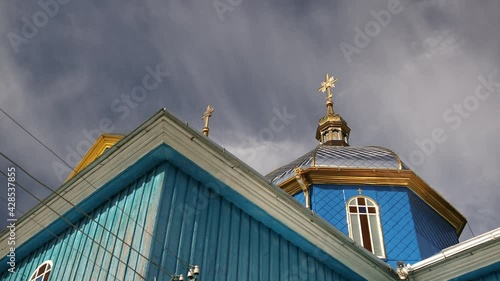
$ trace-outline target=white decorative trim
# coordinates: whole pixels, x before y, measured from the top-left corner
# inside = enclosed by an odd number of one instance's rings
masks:
[[[295,201],[292,197],[276,186],[272,186],[263,176],[210,140],[192,129],[166,111],[162,110],[118,143],[101,157],[86,168],[81,174],[62,186],[58,191],[74,204],[78,204],[96,190],[87,183],[91,182],[93,186],[100,187],[122,172],[136,161],[161,144],[165,143],[263,210],[320,249],[346,266],[367,280],[397,280],[397,275],[391,267],[360,246],[322,219],[318,217]],[[25,242],[31,237],[43,229],[38,225],[34,225],[25,217],[18,221],[16,238],[19,245]],[[45,205],[39,204],[28,215],[45,226],[58,219],[58,215],[53,212]],[[61,213],[67,212],[72,207],[57,196],[51,196],[43,202]],[[1,233],[0,238],[0,256],[6,255],[8,250],[5,246],[8,233]]]
[[[47,274],[49,275],[53,268],[53,264],[52,260],[46,260],[35,269],[32,274],[28,280],[29,281],[33,281],[40,277],[42,277],[46,275]],[[48,269],[47,266],[42,274],[43,275],[37,275],[38,270],[44,265],[48,265]],[[45,277],[41,279],[43,280],[46,279]]]
[[[420,280],[448,280],[486,267],[495,263],[500,262],[500,227],[494,230],[470,239],[448,248],[431,257],[412,265],[410,273],[411,280],[419,281]]]
[[[366,201],[366,214],[368,222],[369,233],[368,233],[370,241],[372,245],[372,253],[376,255],[375,250],[375,243],[380,244],[381,252],[382,250],[381,256],[377,256],[380,258],[386,258],[385,243],[380,216],[380,208],[375,200],[367,196],[362,195],[358,195],[350,198],[346,204],[346,212],[347,216],[348,224],[349,237],[354,240],[353,229],[353,224],[351,221],[351,215],[353,215],[349,209],[351,206],[359,209],[357,198],[364,198]],[[358,227],[357,226],[361,240],[357,242],[364,247],[363,238],[363,233],[361,223],[360,212],[356,213],[359,222]],[[371,228],[373,227],[369,216],[375,216],[377,225],[376,226],[379,237],[377,242],[373,234],[374,230]],[[377,213],[369,213],[368,208],[371,207],[375,207]],[[356,199],[355,206],[351,205],[351,202],[355,201]],[[368,202],[372,202],[373,206],[368,205]]]

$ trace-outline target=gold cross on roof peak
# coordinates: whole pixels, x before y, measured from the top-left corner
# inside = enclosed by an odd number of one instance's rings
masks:
[[[326,80],[321,83],[321,87],[317,90],[324,93],[326,90],[327,94],[326,101],[327,109],[327,114],[333,114],[333,103],[331,89],[333,87],[335,87],[335,84],[338,80],[339,79],[332,76],[331,75],[330,77],[328,73],[325,75],[325,79]]]
[[[214,112],[214,108],[209,105],[207,105],[207,108],[203,115],[201,119],[204,120],[205,118],[205,120],[209,118],[209,116],[210,118],[213,112]]]
[[[205,126],[202,130],[202,133],[206,136],[208,136],[209,130],[209,119],[212,115],[213,111],[214,113],[214,108],[209,105],[208,105],[206,110],[201,119],[205,121]]]
[[[332,97],[331,91],[330,89],[335,87],[335,84],[338,80],[339,79],[332,76],[329,76],[328,72],[325,76],[325,82],[324,80],[321,84],[321,87],[317,90],[324,93],[326,90],[328,94],[326,98],[330,100]]]

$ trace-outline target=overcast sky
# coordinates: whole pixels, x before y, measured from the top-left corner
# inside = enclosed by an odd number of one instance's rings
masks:
[[[250,1],[246,0],[170,1],[41,1],[45,6],[35,1],[1,1],[0,6],[0,107],[63,159],[74,151],[85,149],[86,133],[109,127],[115,133],[128,133],[164,107],[200,131],[203,125],[200,118],[208,103],[216,108],[211,123],[211,138],[263,174],[267,173],[312,149],[317,143],[314,137],[318,119],[324,115],[324,96],[316,91],[327,72],[341,78],[334,91],[335,111],[341,114],[351,127],[351,145],[377,145],[391,148],[420,176],[465,215],[476,235],[500,226],[499,130],[500,84],[500,2],[496,1],[321,1]],[[0,150],[48,185],[56,189],[69,171],[54,172],[59,160],[0,112]],[[42,198],[51,193],[19,172],[18,183],[27,187]],[[18,188],[17,195],[18,209],[25,213],[38,202]],[[278,115],[288,115],[284,128],[272,126],[270,121]],[[11,164],[0,156],[0,167],[4,173]],[[6,208],[1,208],[1,227],[5,226]],[[463,238],[471,237],[470,229],[465,228]],[[7,179],[0,174],[1,186],[5,187]],[[7,199],[4,187],[0,199]]]

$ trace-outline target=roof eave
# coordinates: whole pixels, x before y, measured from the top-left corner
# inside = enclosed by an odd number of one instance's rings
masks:
[[[224,149],[171,114],[164,108],[116,144],[95,161],[90,164],[81,172],[58,189],[58,193],[73,194],[71,190],[79,190],[78,194],[69,199],[75,206],[95,191],[91,186],[102,186],[121,173],[129,166],[160,144],[166,144],[187,158],[221,182],[225,184],[302,237],[367,280],[397,280],[397,276],[393,269],[378,258],[356,244],[342,233],[323,220],[318,218],[309,210],[303,207],[290,196],[280,189],[272,185],[260,174]],[[17,226],[18,235],[16,238],[20,245],[41,231],[40,226],[30,225],[28,219],[39,219],[40,225],[48,225],[57,219],[57,215],[48,210],[47,205],[63,214],[73,207],[66,203],[56,195],[52,194],[20,219]],[[0,245],[6,245],[7,234],[5,230],[0,237]],[[3,246],[0,250],[2,257],[6,253],[7,249]]]
[[[451,224],[455,228],[457,235],[460,235],[467,222],[466,218],[437,192],[411,170],[381,169],[347,168],[336,167],[312,167],[304,170],[303,175],[313,184],[331,184],[354,185],[367,185],[384,186],[388,185],[397,186],[404,186],[409,188]],[[293,195],[301,190],[295,178],[291,177],[277,185],[282,189],[291,195]]]
[[[434,255],[411,266],[410,273],[411,280],[419,281],[422,280],[450,280],[454,278],[460,277],[466,274],[474,274],[474,271],[480,270],[489,266],[500,262],[500,228],[491,231],[475,237],[445,249]]]

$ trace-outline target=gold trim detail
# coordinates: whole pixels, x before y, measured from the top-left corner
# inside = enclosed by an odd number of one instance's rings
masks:
[[[123,135],[115,134],[103,134],[98,137],[94,143],[83,157],[79,163],[73,170],[70,174],[65,181],[66,182],[80,172],[91,163],[95,160],[109,148],[114,145],[124,137]]]
[[[310,200],[309,188],[311,184],[311,182],[304,174],[304,170],[299,167],[298,167],[294,169],[295,178],[296,180],[303,192],[305,197],[305,202],[306,208],[311,209]]]
[[[302,176],[308,180],[310,184],[332,184],[355,185],[386,185],[407,187],[423,200],[451,224],[455,229],[459,236],[467,222],[466,218],[437,192],[412,171],[408,170],[386,170],[364,169],[342,168],[318,167],[312,167],[301,171]],[[293,177],[279,184],[279,187],[291,195],[293,195],[302,190],[296,179]]]
[[[338,78],[331,76],[327,73],[325,76],[325,81],[321,82],[321,87],[317,90],[323,93],[327,92],[326,101],[326,114],[319,120],[316,134],[316,138],[320,143],[322,145],[348,146],[348,140],[350,132],[350,129],[345,121],[341,117],[340,115],[334,113],[333,95],[330,89],[335,87],[335,83],[338,82]],[[337,133],[333,132],[337,130]]]
[[[318,151],[320,146],[318,146],[313,150],[312,157],[312,165],[310,166],[315,167],[316,167],[316,159],[317,151]]]

